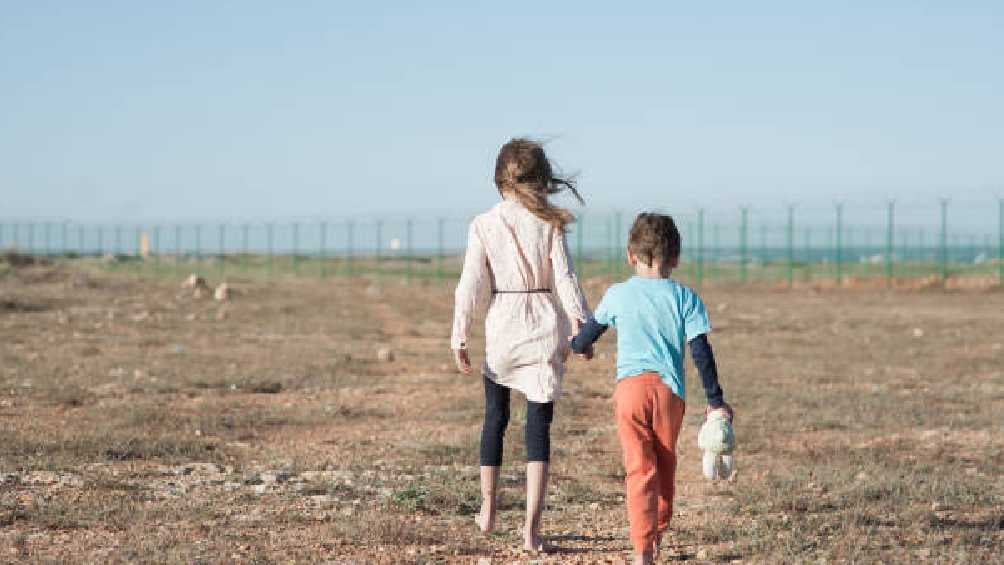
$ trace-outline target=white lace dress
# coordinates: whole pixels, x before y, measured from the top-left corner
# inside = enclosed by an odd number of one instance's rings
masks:
[[[519,202],[504,200],[493,208],[475,218],[470,226],[463,271],[455,293],[455,309],[451,346],[456,349],[467,346],[473,319],[481,298],[491,292],[485,324],[486,350],[483,374],[498,384],[521,391],[532,402],[549,402],[559,397],[568,351],[568,338],[572,332],[571,319],[585,321],[589,315],[589,309],[576,276],[564,233],[527,211]]]

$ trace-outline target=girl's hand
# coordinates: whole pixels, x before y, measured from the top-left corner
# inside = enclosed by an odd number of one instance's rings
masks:
[[[453,350],[454,360],[457,368],[460,373],[468,375],[472,374],[472,368],[468,350],[464,348]]]

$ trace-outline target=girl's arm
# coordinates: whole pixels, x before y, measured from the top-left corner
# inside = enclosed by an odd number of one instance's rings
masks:
[[[550,256],[553,270],[555,289],[566,313],[574,321],[578,323],[573,326],[576,332],[586,321],[590,317],[589,308],[578,281],[568,248],[565,234],[557,229],[552,241],[552,246]]]
[[[485,286],[488,280],[489,272],[486,251],[476,228],[476,222],[472,222],[469,229],[468,242],[462,273],[455,292],[455,310],[451,341],[451,348],[458,351],[466,350],[471,331],[471,325]]]

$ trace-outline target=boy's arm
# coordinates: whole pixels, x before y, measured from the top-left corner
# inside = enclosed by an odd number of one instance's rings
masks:
[[[707,397],[709,406],[713,409],[729,406],[724,402],[724,393],[719,383],[716,364],[712,348],[706,333],[702,333],[689,342],[692,356],[702,381]]]
[[[592,346],[603,334],[609,327],[608,325],[600,324],[594,317],[590,317],[586,323],[572,340],[570,346],[573,352],[580,355],[588,352]]]

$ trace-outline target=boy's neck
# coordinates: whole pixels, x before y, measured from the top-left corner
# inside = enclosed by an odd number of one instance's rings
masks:
[[[641,278],[656,279],[669,279],[673,269],[671,265],[657,262],[653,262],[652,265],[647,265],[640,261],[634,262],[635,275]]]

